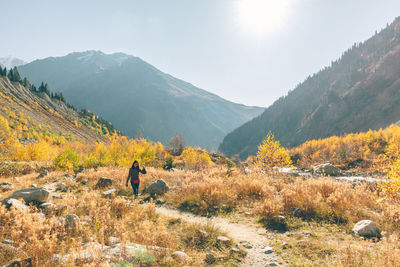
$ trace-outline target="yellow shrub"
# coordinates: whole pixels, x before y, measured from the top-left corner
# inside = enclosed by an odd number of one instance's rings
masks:
[[[390,199],[395,200],[400,200],[400,158],[398,158],[395,162],[392,169],[389,171],[388,175],[389,181],[385,181],[380,183],[380,186],[383,192],[384,196]]]
[[[77,169],[80,165],[80,158],[78,154],[73,150],[71,148],[67,148],[55,158],[53,162],[53,166],[57,169],[60,169],[72,171]]]
[[[185,168],[197,170],[212,165],[212,163],[211,159],[209,155],[206,151],[201,149],[197,149],[197,150],[191,147],[187,147],[182,153],[182,158],[185,164]]]
[[[275,141],[273,133],[269,133],[258,148],[257,156],[256,158],[255,165],[264,167],[268,167],[270,168],[275,166],[280,167],[290,166],[292,162],[291,161],[290,156],[288,152],[285,148],[281,147],[279,141]]]

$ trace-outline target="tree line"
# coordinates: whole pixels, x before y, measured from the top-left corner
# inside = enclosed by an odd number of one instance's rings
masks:
[[[62,93],[61,92],[57,92],[55,93],[51,92],[47,83],[41,82],[40,86],[38,88],[33,84],[31,84],[29,80],[25,77],[22,80],[17,68],[18,67],[13,67],[8,71],[6,67],[2,68],[1,66],[0,68],[0,76],[6,77],[12,82],[16,82],[21,84],[25,87],[30,89],[29,90],[35,93],[42,93],[48,95],[51,99],[55,99],[60,101],[66,103],[66,101]]]

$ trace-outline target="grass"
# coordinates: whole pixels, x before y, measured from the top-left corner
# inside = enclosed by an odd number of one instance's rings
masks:
[[[201,215],[210,216],[221,215],[242,223],[263,225],[266,229],[275,249],[290,266],[396,266],[400,259],[400,243],[399,239],[400,219],[400,207],[397,203],[380,199],[380,192],[366,185],[354,186],[348,183],[334,181],[328,178],[304,180],[277,174],[254,171],[250,173],[246,173],[235,167],[228,177],[225,167],[217,165],[197,172],[178,170],[173,172],[151,167],[147,168],[148,174],[141,176],[141,189],[160,178],[164,179],[172,189],[162,197],[168,204]],[[216,265],[235,266],[241,259],[229,254],[229,248],[218,248],[215,238],[222,233],[212,227],[189,224],[181,220],[168,218],[157,215],[153,204],[141,205],[136,201],[132,201],[132,189],[124,186],[128,172],[127,168],[111,167],[103,167],[96,170],[88,169],[78,174],[76,181],[69,180],[63,181],[73,189],[65,194],[66,198],[51,200],[56,204],[66,204],[68,207],[64,214],[74,213],[83,218],[91,218],[76,236],[68,236],[59,224],[57,216],[49,217],[42,221],[33,215],[13,210],[7,212],[4,207],[0,208],[0,239],[10,239],[16,241],[21,252],[17,255],[3,255],[0,259],[1,264],[17,256],[21,258],[28,256],[32,257],[36,263],[48,264],[54,252],[60,254],[79,250],[82,242],[96,242],[104,244],[110,236],[118,237],[122,241],[170,248],[171,252],[156,254],[156,265],[171,266],[175,264],[170,254],[176,250],[185,251],[192,259],[185,265],[192,266],[203,265],[206,252],[213,251],[217,259]],[[372,219],[383,232],[383,238],[378,242],[361,239],[350,232],[354,223],[362,219]],[[60,172],[52,172],[49,176],[38,179],[35,173],[1,180],[13,182],[15,189],[28,187],[33,183],[42,185],[64,174]],[[92,190],[99,177],[111,177],[115,179],[116,197],[108,199],[101,196],[102,190]],[[199,228],[209,233],[207,238],[199,234]],[[286,221],[276,220],[277,216],[285,216]],[[130,266],[131,262],[120,262],[121,266]],[[84,178],[88,181],[86,185],[80,184]],[[10,193],[5,192],[2,197],[7,197]],[[89,264],[97,265],[98,261]]]
[[[154,204],[139,205],[139,201],[133,200],[131,189],[125,187],[125,181],[127,174],[127,170],[122,168],[100,168],[96,171],[89,169],[78,175],[76,181],[68,179],[62,182],[72,188],[72,192],[66,192],[63,199],[52,199],[51,202],[57,205],[67,205],[67,209],[59,216],[67,214],[76,214],[86,223],[74,233],[68,232],[59,221],[59,217],[54,214],[49,215],[43,221],[37,214],[37,209],[31,205],[30,211],[6,210],[5,206],[0,205],[0,240],[7,239],[12,240],[17,244],[18,252],[0,252],[0,266],[13,259],[30,257],[37,266],[44,266],[51,265],[54,254],[61,254],[80,252],[82,243],[94,242],[104,245],[111,236],[120,239],[122,243],[135,243],[147,246],[157,246],[169,249],[161,253],[134,255],[126,262],[119,262],[123,266],[139,263],[148,263],[153,266],[176,266],[176,262],[171,258],[171,253],[177,250],[185,251],[191,259],[185,264],[193,266],[203,265],[206,252],[214,250],[219,263],[223,264],[236,265],[239,259],[232,258],[229,252],[229,248],[223,249],[217,247],[216,236],[225,234],[211,226],[192,225],[182,221],[173,223],[170,219],[156,214]],[[37,173],[1,180],[13,182],[15,190],[28,187],[32,184],[44,185],[63,175],[61,172],[52,172],[49,176],[37,179]],[[118,195],[113,198],[104,198],[101,194],[102,190],[93,189],[99,177],[114,177],[116,182],[114,186],[118,191]],[[105,259],[100,256],[98,258],[92,259],[85,263],[89,266],[107,266]],[[158,170],[150,170],[151,174],[144,178],[143,184],[149,184],[151,180],[157,179]],[[209,236],[199,236],[198,230],[208,231]],[[65,262],[65,266],[72,266],[76,264],[72,260]],[[89,180],[85,186],[80,183],[83,179]],[[8,197],[12,192],[5,192],[2,197]],[[155,258],[150,257],[154,254]]]

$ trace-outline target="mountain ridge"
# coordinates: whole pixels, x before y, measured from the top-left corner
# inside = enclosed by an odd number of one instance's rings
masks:
[[[270,130],[282,144],[289,147],[297,146],[305,141],[336,135],[386,127],[400,119],[400,79],[400,17],[387,27],[364,42],[356,44],[344,53],[340,59],[332,62],[331,66],[327,67],[309,77],[286,95],[276,101],[259,116],[239,127],[227,135],[220,146],[220,150],[229,155],[238,155],[243,158],[256,153],[257,147]]]
[[[82,52],[74,52],[62,57],[54,57],[36,60],[19,68],[21,75],[27,77],[37,84],[43,79],[47,81],[51,87],[61,91],[70,102],[76,107],[90,109],[113,123],[122,133],[132,137],[141,134],[146,138],[167,143],[171,137],[177,134],[181,134],[189,145],[196,145],[215,150],[227,133],[262,112],[263,108],[246,106],[228,101],[216,95],[163,72],[152,65],[137,57],[121,53],[106,54],[100,51],[89,50]]]

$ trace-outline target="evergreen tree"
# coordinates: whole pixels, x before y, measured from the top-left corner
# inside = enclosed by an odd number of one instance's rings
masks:
[[[8,77],[10,81],[14,81],[14,74],[13,69],[10,69],[7,76],[8,76]]]
[[[18,71],[17,67],[15,67],[13,68],[14,76],[14,81],[17,82],[22,82],[22,80]]]
[[[23,86],[28,88],[30,85],[30,84],[29,80],[25,77],[22,82]]]
[[[48,85],[46,82],[45,85],[42,81],[41,84],[38,89],[38,90],[40,93],[44,93],[48,95],[48,96],[52,95],[50,93],[49,87],[48,89]]]
[[[30,90],[33,92],[37,92],[37,87],[36,89],[35,85],[31,84],[30,86]]]
[[[4,69],[0,67],[0,75],[3,76],[7,76],[7,70],[5,66]]]

